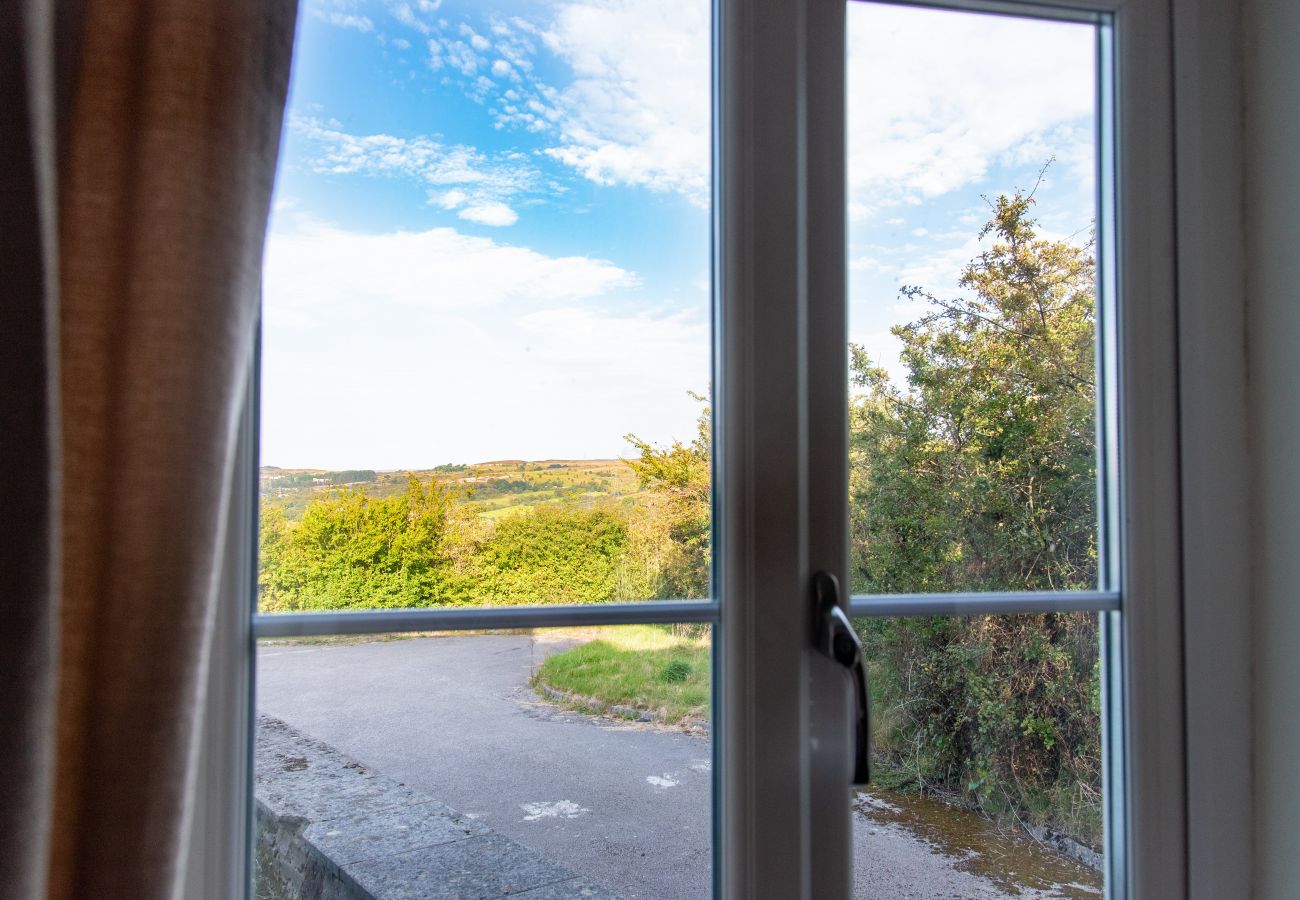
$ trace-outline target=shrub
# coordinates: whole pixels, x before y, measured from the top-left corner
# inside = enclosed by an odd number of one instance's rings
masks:
[[[677,683],[686,681],[691,674],[691,667],[689,663],[684,660],[679,659],[670,661],[661,668],[659,674],[660,680],[669,683]]]

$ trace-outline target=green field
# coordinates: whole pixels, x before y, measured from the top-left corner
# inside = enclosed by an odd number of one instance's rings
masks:
[[[463,502],[484,519],[498,519],[529,507],[557,503],[591,505],[608,500],[635,503],[646,495],[636,475],[623,459],[598,459],[590,460],[502,460],[471,464],[449,464],[429,469],[394,470],[369,473],[372,479],[341,480],[343,473],[322,469],[284,469],[264,466],[260,473],[260,496],[282,509],[289,521],[297,521],[312,500],[342,488],[359,489],[372,498],[385,498],[405,490],[411,474],[423,479],[432,478],[459,493]]]

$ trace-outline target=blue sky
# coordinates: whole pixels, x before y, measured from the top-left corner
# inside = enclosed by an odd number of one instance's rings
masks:
[[[306,0],[302,12],[265,269],[262,463],[287,467],[391,469],[504,458],[576,458],[626,455],[628,431],[659,442],[690,437],[698,406],[688,392],[707,390],[709,378],[709,9],[702,0],[441,0]],[[981,197],[1032,184],[1045,159],[1055,157],[1037,209],[1045,231],[1063,237],[1087,228],[1092,218],[1093,36],[1088,27],[853,3],[849,21],[850,295],[852,336],[901,379],[889,327],[921,313],[897,298],[903,283],[952,293],[962,264],[979,250],[975,235],[988,210]]]

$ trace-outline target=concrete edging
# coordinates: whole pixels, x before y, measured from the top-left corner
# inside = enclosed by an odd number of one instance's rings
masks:
[[[445,804],[413,790],[272,717],[258,715],[256,751],[256,863],[258,900],[450,900],[457,898],[525,897],[529,900],[616,899],[614,895],[590,883],[533,850],[497,834],[482,823],[464,816]]]

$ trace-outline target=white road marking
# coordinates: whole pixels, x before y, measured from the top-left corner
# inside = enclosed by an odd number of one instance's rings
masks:
[[[680,782],[673,779],[669,773],[665,773],[662,777],[652,775],[646,777],[646,781],[653,786],[665,790],[677,786]]]
[[[534,821],[546,818],[560,818],[573,819],[592,811],[569,800],[547,802],[543,801],[521,804],[521,807],[527,814],[522,821]]]

